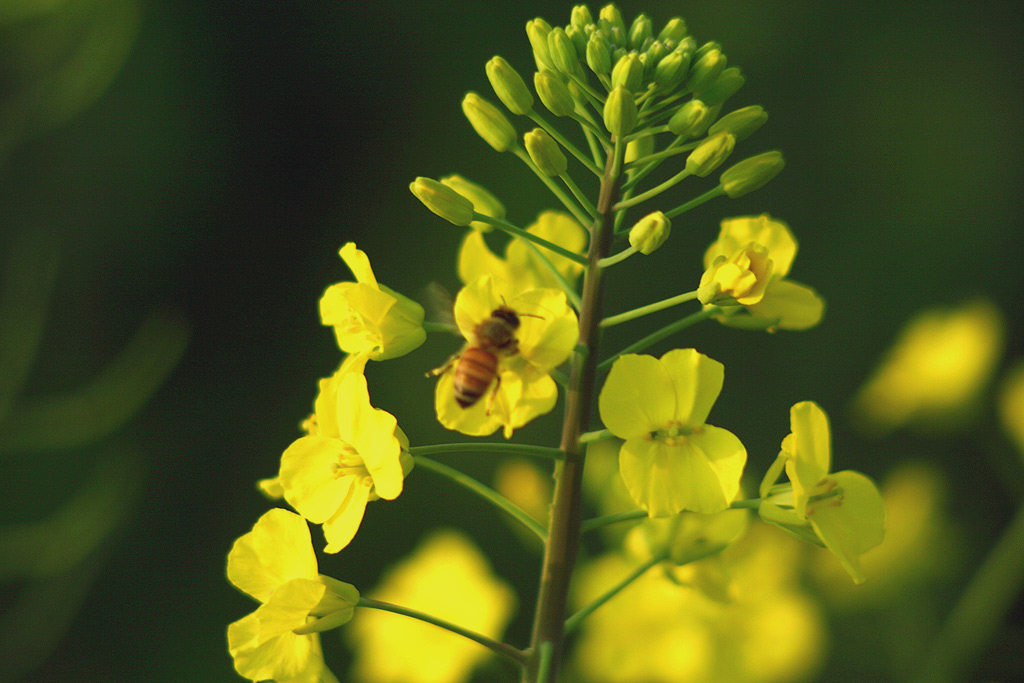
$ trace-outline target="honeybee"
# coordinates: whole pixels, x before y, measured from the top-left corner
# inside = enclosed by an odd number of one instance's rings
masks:
[[[444,373],[454,365],[453,387],[456,401],[463,408],[468,408],[477,403],[488,391],[492,383],[496,382],[495,393],[500,385],[500,377],[498,373],[499,356],[515,356],[518,352],[518,339],[514,336],[521,324],[520,317],[542,317],[535,315],[518,313],[506,305],[502,305],[492,311],[489,317],[474,327],[473,337],[460,352],[451,357],[446,364],[429,372],[427,376],[436,376]]]

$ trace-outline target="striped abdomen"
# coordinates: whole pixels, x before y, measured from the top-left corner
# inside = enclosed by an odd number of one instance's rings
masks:
[[[462,352],[455,367],[453,381],[453,387],[456,400],[461,407],[466,408],[476,403],[486,392],[497,374],[498,359],[494,354],[477,347],[469,347]]]

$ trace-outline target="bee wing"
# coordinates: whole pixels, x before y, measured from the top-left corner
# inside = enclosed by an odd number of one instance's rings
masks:
[[[452,333],[461,336],[460,332],[456,324],[454,314],[454,298],[451,292],[436,280],[423,287],[422,296],[427,314],[426,318],[429,322],[450,327]]]

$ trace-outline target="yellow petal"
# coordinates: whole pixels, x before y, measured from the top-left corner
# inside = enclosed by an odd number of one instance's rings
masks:
[[[831,461],[830,429],[828,419],[823,410],[813,402],[805,401],[792,405],[790,413],[791,433],[783,443],[783,450],[787,452],[789,459],[786,464],[786,472],[793,486],[794,500],[797,511],[802,515],[808,497],[826,474],[830,471]]]
[[[604,425],[617,437],[627,439],[643,435],[655,430],[664,428],[673,419],[675,412],[675,389],[667,368],[659,360],[647,355],[625,354],[615,361],[601,390],[599,397],[599,414]]]
[[[767,320],[776,320],[774,327],[790,330],[804,330],[813,327],[819,323],[823,316],[825,305],[824,299],[813,289],[805,285],[791,281],[776,279],[769,284],[761,301],[747,308],[752,316]]]
[[[372,270],[368,257],[362,250],[357,249],[355,243],[349,242],[340,249],[339,254],[351,271],[359,283],[363,283],[377,287],[377,282]]]
[[[325,553],[336,553],[345,548],[351,541],[360,526],[370,494],[371,487],[349,478],[349,486],[344,498],[336,501],[336,513],[323,523],[323,529],[327,542]]]
[[[306,436],[294,441],[282,455],[280,475],[285,499],[304,517],[314,523],[322,523],[336,512],[340,501],[344,498],[351,483],[352,477],[336,477],[336,468],[344,445],[336,439],[320,436]]]
[[[397,419],[388,412],[371,407],[366,379],[362,374],[344,373],[338,383],[337,412],[340,436],[355,448],[374,482],[377,494],[382,498],[393,499],[401,493],[403,478],[400,456],[401,446],[395,435]]]
[[[475,339],[475,329],[477,325],[487,319],[493,311],[505,304],[509,297],[508,285],[504,281],[498,280],[490,276],[483,276],[471,282],[461,289],[457,294],[454,308],[455,321],[464,338],[470,340]]]
[[[787,224],[781,221],[771,219],[766,213],[759,216],[748,216],[722,220],[719,237],[707,250],[704,257],[704,268],[708,269],[718,256],[723,256],[728,259],[745,246],[752,242],[762,245],[767,249],[774,264],[774,272],[777,279],[784,278],[788,273],[797,252],[797,244]]]
[[[272,509],[261,516],[251,531],[236,540],[228,556],[227,574],[229,579],[236,587],[262,602],[266,602],[274,591],[289,580],[300,578],[316,578],[318,571],[317,561],[312,546],[308,526],[302,517],[284,509]]]
[[[435,389],[435,412],[440,423],[448,429],[472,436],[489,436],[501,426],[497,416],[489,412],[490,398],[493,387],[489,388],[482,398],[474,404],[464,409],[456,402],[453,387],[454,367],[440,376]]]
[[[463,284],[468,284],[483,276],[487,275],[504,280],[510,280],[508,265],[488,248],[485,238],[478,230],[467,231],[459,250],[457,268],[459,277]]]
[[[712,407],[721,391],[724,379],[724,365],[692,349],[675,349],[664,354],[660,360],[673,384],[674,400],[674,419],[688,427],[697,427],[705,422]]]
[[[576,346],[579,334],[579,323],[574,311],[568,306],[564,292],[552,289],[534,289],[526,292],[510,300],[509,306],[520,315],[520,327],[516,334],[520,355],[539,370],[548,371],[565,362]]]
[[[536,222],[526,228],[528,232],[576,253],[581,253],[585,247],[586,233],[577,221],[564,212],[554,211],[544,211],[538,217]],[[543,263],[535,250],[520,239],[513,239],[506,250],[506,258],[510,276],[518,282],[528,281],[534,286],[540,288],[558,288],[558,282]],[[542,248],[538,248],[567,280],[573,282],[582,272],[583,266],[576,262]]]
[[[808,512],[808,516],[815,530],[826,546],[839,560],[856,583],[862,583],[865,579],[860,567],[859,556],[882,542],[884,537],[885,513],[882,497],[874,483],[867,477],[855,471],[842,471],[831,476],[843,491],[841,500],[825,500],[815,504]]]

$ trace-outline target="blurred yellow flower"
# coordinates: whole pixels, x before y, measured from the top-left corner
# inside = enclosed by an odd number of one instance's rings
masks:
[[[990,301],[978,299],[950,309],[932,308],[919,312],[907,324],[881,364],[856,396],[853,407],[856,416],[864,429],[882,434],[900,426],[909,425],[924,431],[947,431],[963,425],[977,410],[978,399],[1002,353],[1004,341],[1004,324],[1001,314]]]
[[[412,459],[408,452],[408,441],[391,414],[371,406],[365,376],[344,366],[331,377],[320,381],[320,391],[315,403],[315,420],[308,423],[310,433],[293,442],[283,454],[278,478],[270,482],[279,486],[285,500],[309,521],[322,525],[327,540],[326,553],[336,553],[349,544],[358,529],[368,502],[381,498],[392,500],[402,492],[404,476],[412,469]],[[277,490],[267,482],[263,482],[264,490]]]
[[[467,285],[485,275],[489,275],[515,286],[521,291],[540,288],[559,288],[559,283],[534,250],[539,249],[563,277],[573,284],[583,270],[582,265],[520,239],[509,240],[503,259],[490,250],[481,231],[474,230],[467,232],[459,252],[458,261],[458,273],[461,281]],[[526,228],[528,232],[576,253],[581,253],[586,244],[586,232],[570,215],[556,211],[545,211],[540,214],[535,222]]]
[[[227,576],[234,585],[260,602],[261,606],[253,613],[229,625],[228,630],[229,649],[237,672],[243,677],[253,681],[271,680],[290,683],[329,683],[337,680],[324,664],[318,634],[297,635],[292,631],[306,625],[313,617],[331,615],[339,625],[350,619],[360,596],[354,587],[332,580],[321,580],[306,521],[294,513],[281,509],[267,511],[258,521],[251,531],[236,540],[228,556]]]
[[[747,455],[744,447],[736,436],[724,429],[704,423],[721,390],[724,378],[723,365],[692,349],[675,349],[657,359],[648,355],[626,354],[615,360],[599,396],[599,412],[604,425],[617,437],[624,439],[619,456],[620,475],[635,503],[653,517],[670,516],[685,510],[711,514],[726,509],[738,492]]]
[[[377,282],[366,254],[350,242],[344,245],[339,253],[356,278],[357,282],[343,282],[332,285],[324,292],[319,305],[322,324],[333,327],[339,348],[348,354],[363,355],[373,360],[384,360],[404,355],[421,345],[427,336],[423,327],[424,311],[419,304]]]
[[[1019,455],[1024,459],[1024,362],[1019,361],[1004,376],[999,396],[999,410],[1003,426],[1005,430],[1013,440],[1018,450]]]
[[[459,329],[470,345],[479,345],[476,330],[496,309],[507,307],[518,313],[520,326],[514,330],[516,353],[495,353],[498,362],[496,375],[478,401],[465,407],[457,401],[453,383],[459,363],[451,363],[441,375],[435,390],[435,406],[438,419],[446,428],[475,436],[486,436],[503,426],[505,438],[511,437],[513,430],[552,410],[557,400],[557,387],[549,373],[568,358],[575,347],[579,333],[577,317],[567,303],[563,292],[552,289],[517,290],[502,280],[485,275],[460,290],[455,301],[455,319]]]
[[[495,490],[537,520],[543,522],[547,521],[551,499],[552,477],[550,472],[544,472],[531,461],[520,458],[509,458],[500,463],[495,474]],[[518,530],[522,529],[521,525],[517,524],[513,527]]]
[[[424,612],[484,635],[500,640],[515,603],[514,593],[508,585],[493,575],[486,560],[469,540],[455,530],[442,530],[433,533],[413,554],[391,570],[372,593],[373,598]],[[468,680],[473,668],[490,656],[490,651],[476,643],[424,622],[383,611],[361,610],[344,633],[355,654],[352,678],[369,683],[455,683]]]
[[[797,252],[797,243],[786,224],[764,214],[722,220],[718,239],[709,246],[704,256],[705,273],[701,280],[700,301],[731,307],[717,319],[729,326],[773,331],[777,329],[800,330],[812,327],[820,322],[824,311],[824,301],[813,289],[802,284],[786,279]]]
[[[593,683],[775,683],[806,680],[816,672],[822,657],[825,642],[823,618],[817,605],[799,589],[798,548],[795,542],[761,526],[752,528],[744,540],[721,555],[680,568],[692,572],[670,575],[657,568],[649,571],[584,620],[573,661],[581,680]],[[588,604],[628,574],[638,562],[612,553],[583,566],[575,586],[574,601],[578,607]],[[713,574],[725,590],[720,594],[709,594],[700,574]]]

